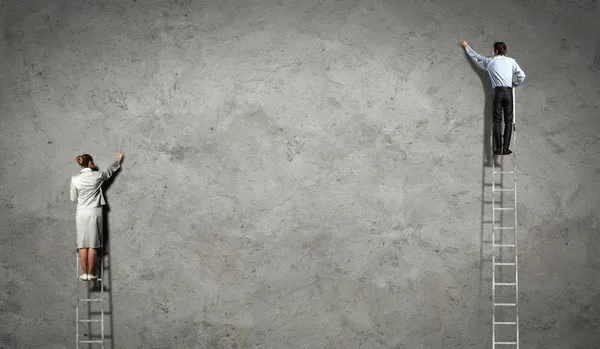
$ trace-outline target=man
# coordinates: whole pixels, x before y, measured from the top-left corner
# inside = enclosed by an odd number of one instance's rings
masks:
[[[515,60],[515,59],[505,56],[507,49],[505,43],[501,42],[494,43],[493,48],[493,57],[485,57],[479,54],[472,49],[465,40],[460,40],[460,45],[465,48],[470,57],[477,63],[488,71],[494,89],[493,104],[493,127],[494,155],[508,155],[513,153],[509,148],[512,132],[513,107],[512,88],[520,85],[525,80],[525,74]],[[502,118],[502,112],[504,112],[504,139],[502,140],[501,128]],[[513,75],[517,76],[517,80],[513,82]]]

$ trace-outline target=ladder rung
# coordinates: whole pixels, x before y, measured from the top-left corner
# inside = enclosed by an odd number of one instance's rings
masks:
[[[501,208],[493,208],[496,210],[514,210],[514,208],[505,208],[499,207]]]
[[[516,325],[516,322],[494,322],[495,325]]]
[[[514,174],[514,171],[494,171],[494,174]]]
[[[515,345],[518,343],[516,342],[494,342],[494,344],[507,345]]]
[[[101,343],[104,341],[100,340],[93,340],[81,341],[81,340],[77,342],[79,343]]]
[[[494,263],[494,265],[507,266],[513,266],[517,264],[513,262],[497,262],[499,263]]]
[[[511,230],[515,228],[513,227],[493,227],[493,229],[498,230]]]
[[[494,188],[493,191],[514,191],[514,188],[500,189]]]
[[[93,322],[100,322],[103,320],[95,319],[86,319],[84,320],[79,320],[79,322],[86,322],[84,323]]]
[[[514,244],[495,244],[492,246],[497,247],[516,247],[516,245]]]
[[[78,300],[83,302],[84,301],[90,302],[97,301],[102,301],[102,298],[97,298],[93,299],[80,299]]]
[[[515,283],[494,283],[494,285],[507,286],[514,286],[517,284]]]
[[[516,303],[495,303],[494,306],[516,306]]]

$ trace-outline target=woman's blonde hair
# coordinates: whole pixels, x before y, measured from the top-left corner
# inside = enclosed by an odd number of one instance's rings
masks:
[[[77,164],[78,163],[82,168],[86,168],[89,167],[89,163],[94,160],[93,159],[92,156],[88,154],[83,154],[76,157]]]

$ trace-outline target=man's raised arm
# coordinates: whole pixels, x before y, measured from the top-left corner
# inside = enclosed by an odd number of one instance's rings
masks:
[[[488,68],[487,67],[491,60],[491,58],[482,56],[472,49],[465,40],[460,40],[460,45],[464,47],[467,53],[473,60],[484,68]]]

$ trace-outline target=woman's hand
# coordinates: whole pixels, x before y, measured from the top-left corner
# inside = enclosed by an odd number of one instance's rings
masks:
[[[118,152],[118,161],[120,162],[122,160],[123,156],[124,155],[120,152]]]

